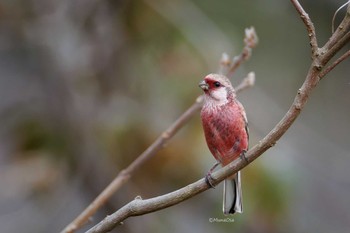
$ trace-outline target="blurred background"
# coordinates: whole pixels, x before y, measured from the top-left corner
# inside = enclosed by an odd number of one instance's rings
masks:
[[[255,71],[257,80],[254,87],[239,94],[239,98],[246,109],[250,126],[250,144],[254,145],[271,130],[288,109],[304,79],[310,64],[309,43],[305,28],[290,1],[270,0],[261,1],[157,0],[73,0],[1,0],[0,6],[0,232],[59,232],[85,208],[112,180],[115,176],[149,146],[201,93],[198,83],[206,74],[217,71],[221,53],[237,55],[243,46],[244,28],[254,26],[259,38],[259,45],[253,52],[252,58],[241,67],[231,79],[236,86],[249,71]],[[350,91],[349,60],[346,60],[327,76],[314,91],[303,112],[291,128],[273,148],[243,170],[244,214],[234,216],[235,223],[210,223],[209,218],[225,219],[222,213],[222,185],[173,207],[147,215],[128,219],[112,232],[226,232],[230,231],[251,233],[270,232],[348,232],[350,228],[350,168],[349,138],[350,126]],[[198,114],[151,161],[147,162],[123,188],[117,192],[108,204],[95,215],[91,223],[77,232],[83,232],[137,196],[148,198],[168,193],[202,178],[215,161],[206,146]],[[331,34],[331,20],[336,9],[346,1],[336,0],[306,0],[301,3],[315,23],[320,46]],[[344,14],[344,10],[337,17],[338,23]]]

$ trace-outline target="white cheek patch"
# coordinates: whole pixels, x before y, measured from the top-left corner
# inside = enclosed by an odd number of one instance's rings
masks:
[[[210,95],[216,102],[217,100],[217,104],[222,105],[222,104],[226,104],[228,102],[227,95],[227,90],[224,88],[219,88],[217,89],[216,89],[212,91],[211,91]]]

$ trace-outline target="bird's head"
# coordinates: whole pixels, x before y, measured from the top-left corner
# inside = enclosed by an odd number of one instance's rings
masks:
[[[226,76],[217,74],[209,74],[199,83],[199,87],[203,90],[206,96],[206,100],[217,104],[220,105],[224,104],[235,98],[235,92],[230,81],[229,80]]]

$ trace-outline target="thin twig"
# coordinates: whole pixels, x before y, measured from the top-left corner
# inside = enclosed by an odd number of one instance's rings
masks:
[[[243,90],[248,88],[254,86],[255,80],[255,73],[253,72],[249,72],[247,75],[241,82],[236,88],[235,86],[235,92],[237,93],[243,91]]]
[[[321,52],[321,56],[323,61],[323,65],[321,62],[321,65],[324,66],[330,59],[334,57],[334,56],[340,49],[344,47],[345,44],[349,43],[350,39],[350,31],[349,31],[342,37],[336,37],[339,39],[334,43],[333,43],[332,47],[327,48],[326,49],[326,45],[328,47],[328,43],[323,47],[319,50],[323,51]],[[347,21],[347,26],[350,26],[350,20]]]
[[[228,72],[231,66],[231,61],[229,55],[227,53],[223,53],[219,63],[219,68],[218,73],[221,74],[226,75]]]
[[[300,16],[307,29],[311,47],[312,57],[313,58],[315,58],[317,56],[318,48],[318,43],[317,41],[315,28],[309,16],[297,0],[291,0],[292,3],[296,9]]]
[[[324,49],[328,49],[334,46],[335,42],[336,43],[349,31],[350,27],[349,20],[350,22],[350,4],[347,8],[347,10],[345,16],[342,21],[337,28],[328,41],[324,46]]]
[[[232,63],[227,63],[226,62],[227,66],[225,70],[227,70],[227,77],[231,77],[237,69],[241,64],[243,62],[247,60],[251,57],[252,49],[255,48],[258,42],[258,38],[255,30],[254,27],[250,27],[245,29],[245,34],[244,43],[245,45],[240,55],[234,57]]]
[[[133,175],[136,170],[147,161],[151,159],[156,153],[164,147],[164,146],[178,131],[181,128],[201,109],[203,102],[203,97],[201,94],[196,100],[177,120],[154,141],[145,151],[132,162],[129,166],[120,172],[117,176],[95,199],[82,213],[61,231],[61,233],[70,233],[74,232],[88,222],[89,218],[95,214],[97,210],[101,208],[120,187],[122,187]],[[255,76],[253,73],[249,73],[235,89],[236,93],[238,93],[245,89],[250,87],[254,85],[255,80]]]
[[[346,59],[350,56],[350,50],[349,50],[345,53],[335,61],[329,66],[324,69],[320,74],[319,77],[322,78],[332,70],[340,63]]]
[[[324,60],[326,64],[345,44],[347,44],[350,40],[350,3],[347,8],[347,10],[345,16],[342,21],[337,28],[325,45],[320,49],[320,55],[324,57],[325,58]],[[325,74],[329,72],[330,71],[326,71]],[[333,69],[334,67],[330,68]]]
[[[333,16],[332,21],[332,33],[334,33],[334,29],[335,19],[338,12],[343,8],[350,3],[350,1],[348,1],[345,3],[337,9]]]

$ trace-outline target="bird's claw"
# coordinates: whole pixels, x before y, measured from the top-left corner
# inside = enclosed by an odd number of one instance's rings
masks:
[[[240,155],[240,158],[246,162],[248,165],[249,162],[245,155],[247,151],[245,150],[243,150]]]
[[[213,183],[213,179],[210,172],[209,171],[205,177],[205,181],[208,186],[215,189],[215,185]]]
[[[213,180],[214,180],[211,175],[211,174],[220,163],[218,162],[216,162],[208,172],[206,176],[205,177],[205,181],[208,186],[212,188],[215,188],[215,185],[213,185]]]

